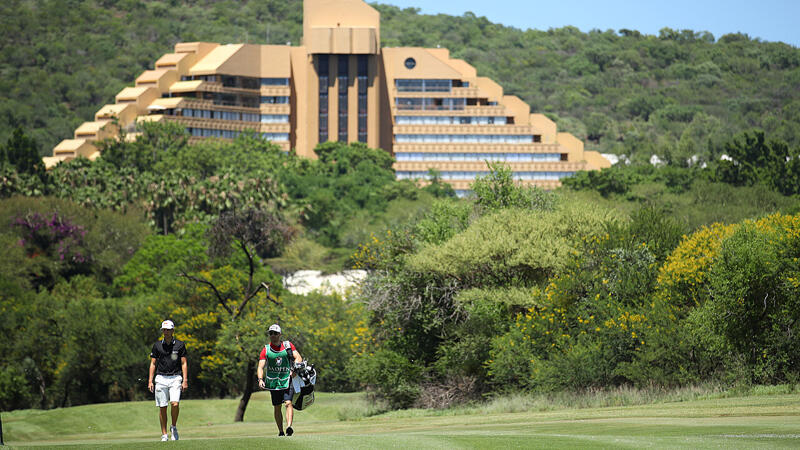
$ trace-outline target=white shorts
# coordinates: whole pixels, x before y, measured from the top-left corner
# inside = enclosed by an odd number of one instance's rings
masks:
[[[182,375],[176,375],[166,376],[164,375],[156,375],[154,382],[155,397],[156,405],[159,407],[165,407],[172,402],[179,402],[181,393]]]

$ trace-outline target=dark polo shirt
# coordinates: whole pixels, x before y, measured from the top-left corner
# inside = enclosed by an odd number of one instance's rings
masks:
[[[151,351],[150,357],[156,359],[156,375],[181,375],[181,358],[186,356],[186,348],[184,342],[173,338],[172,343],[166,343],[162,340],[156,342]]]

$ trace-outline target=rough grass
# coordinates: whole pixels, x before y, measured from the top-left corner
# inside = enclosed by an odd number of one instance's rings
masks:
[[[668,391],[623,389],[576,394],[522,395],[492,399],[484,404],[445,410],[416,410],[396,411],[368,417],[370,403],[364,394],[320,394],[314,407],[296,413],[295,426],[297,433],[292,438],[278,438],[266,396],[261,393],[252,400],[244,423],[232,423],[236,400],[187,400],[182,403],[180,426],[182,440],[171,444],[183,448],[248,448],[285,444],[291,439],[291,448],[640,448],[796,448],[800,443],[800,394],[796,385],[724,390],[710,386]],[[151,401],[86,406],[46,411],[28,410],[3,413],[2,417],[6,443],[14,447],[36,445],[79,447],[151,448],[160,445],[156,409]]]

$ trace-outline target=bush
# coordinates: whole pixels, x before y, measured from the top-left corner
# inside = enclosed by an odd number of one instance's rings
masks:
[[[746,222],[732,235],[723,242],[720,253],[711,270],[708,286],[711,298],[709,308],[712,329],[724,337],[737,352],[746,358],[753,371],[753,382],[783,382],[797,379],[800,362],[800,353],[794,341],[800,329],[797,322],[800,318],[800,264],[796,261],[800,244],[800,217],[775,215],[755,222]]]
[[[552,194],[535,187],[525,187],[513,181],[513,173],[509,167],[501,163],[487,163],[490,174],[476,178],[471,187],[478,208],[487,211],[510,207],[539,210],[550,210],[555,204],[555,198]]]
[[[394,409],[410,408],[419,398],[421,391],[419,384],[422,378],[423,372],[422,367],[419,363],[391,350],[380,349],[369,356],[351,361],[350,372],[362,385],[370,389],[379,396],[387,401],[390,407]]]

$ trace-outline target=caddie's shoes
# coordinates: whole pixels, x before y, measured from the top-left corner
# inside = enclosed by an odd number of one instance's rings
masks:
[[[175,441],[179,440],[179,436],[178,431],[176,426],[171,426],[170,429],[170,436],[171,440]]]
[[[290,425],[286,430],[286,435],[288,436],[292,436],[293,434],[293,429]]]
[[[167,434],[165,434],[161,436],[161,441],[164,442],[169,440],[169,438]]]

